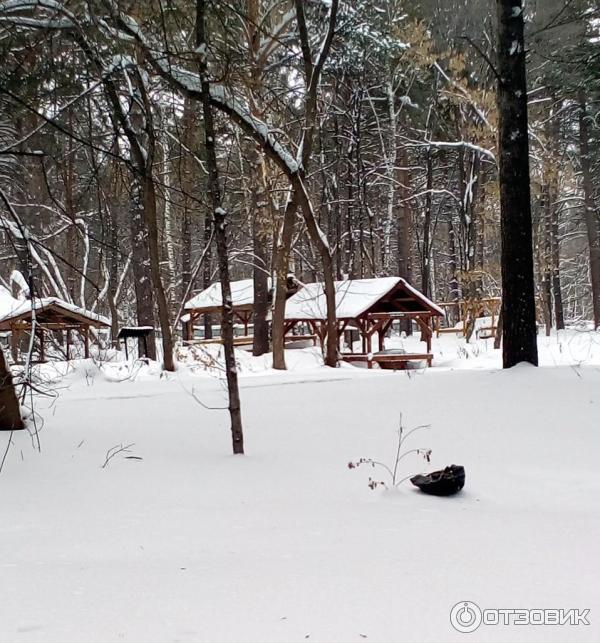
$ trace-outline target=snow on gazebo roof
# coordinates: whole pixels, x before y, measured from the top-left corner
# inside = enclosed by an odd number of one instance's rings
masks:
[[[398,277],[386,277],[382,278],[348,280],[335,282],[336,298],[336,315],[338,319],[357,319],[393,290],[401,286],[418,302],[423,305],[422,311],[427,311],[444,316],[443,310],[437,306],[416,289],[403,279]],[[326,320],[326,301],[323,283],[311,283],[306,285],[286,302],[285,318],[289,320]]]
[[[206,289],[197,294],[185,304],[184,310],[192,310],[217,309],[222,306],[222,299],[221,286],[220,282],[215,282]],[[254,305],[254,288],[252,279],[246,279],[231,282],[232,301],[234,308],[243,306],[250,307]],[[269,289],[271,281],[269,278]]]
[[[36,313],[53,312],[81,323],[86,323],[90,325],[110,326],[110,321],[102,316],[55,297],[51,297],[27,299],[16,299],[4,288],[0,285],[0,326],[9,327],[10,323],[22,319],[26,319],[30,317],[33,309]]]
[[[22,300],[17,299],[13,297],[8,289],[0,284],[0,316],[2,316],[6,310],[11,310],[16,306],[21,303]]]

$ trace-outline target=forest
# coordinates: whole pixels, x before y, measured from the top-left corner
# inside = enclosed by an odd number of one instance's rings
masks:
[[[322,281],[326,272],[338,279],[401,275],[435,301],[501,295],[500,211],[495,7],[488,0],[311,2],[190,2],[183,0],[152,2],[8,0],[0,3],[3,64],[0,74],[2,189],[0,241],[2,284],[10,290],[11,271],[18,270],[39,296],[54,296],[111,317],[114,340],[121,324],[153,325],[158,329],[165,367],[170,370],[182,301],[219,278],[219,216],[226,225],[226,246],[230,279],[253,278],[256,290],[255,355],[270,350],[266,324],[270,275],[294,275],[302,282]],[[600,286],[598,120],[598,8],[592,0],[527,2],[525,29],[536,316],[547,332],[572,321],[591,320],[600,325]],[[202,99],[208,87],[211,118],[207,119]]]
[[[600,638],[598,611],[600,336],[600,8],[594,0],[0,0],[0,504],[1,642],[46,643],[246,643],[459,642],[468,631],[487,643],[596,643]]]

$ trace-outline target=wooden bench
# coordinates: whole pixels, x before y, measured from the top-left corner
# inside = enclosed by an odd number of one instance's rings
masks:
[[[394,370],[405,370],[407,362],[418,361],[426,361],[429,368],[432,364],[433,354],[429,353],[406,353],[404,354],[379,354],[373,355],[372,360],[378,364],[380,368]]]
[[[427,361],[428,366],[432,366],[433,354],[429,353],[406,353],[404,354],[374,354],[370,358],[368,354],[345,354],[340,357],[345,361],[350,362],[367,362],[368,368],[372,368],[373,362],[377,363],[381,369],[400,370],[405,370],[407,362],[416,361]]]
[[[436,332],[436,336],[439,337],[441,333],[442,334],[446,334],[450,333],[459,334],[463,332],[462,328],[451,327],[453,328],[437,328],[435,332]]]
[[[476,337],[479,339],[486,339],[495,338],[497,331],[497,325],[487,326],[481,327],[476,330]]]
[[[304,334],[302,335],[287,335],[283,338],[285,343],[290,343],[298,341],[312,341],[314,346],[316,346],[317,340],[317,334]]]
[[[185,340],[183,344],[190,345],[218,344],[222,344],[223,342],[222,338],[218,337],[217,338],[203,339]],[[238,336],[233,339],[234,346],[248,345],[253,343],[253,336]]]
[[[353,353],[341,354],[341,360],[349,362],[368,362],[370,357],[366,354],[359,353],[351,354]]]

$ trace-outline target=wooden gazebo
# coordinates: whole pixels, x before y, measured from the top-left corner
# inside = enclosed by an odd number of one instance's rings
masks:
[[[85,357],[89,358],[89,328],[110,328],[110,321],[101,316],[54,297],[44,298],[36,298],[23,300],[13,299],[10,305],[6,305],[6,299],[1,300],[3,304],[0,308],[0,331],[9,331],[11,335],[11,353],[14,362],[18,362],[21,334],[35,332],[39,341],[39,361],[46,362],[45,340],[48,334],[56,332],[64,333],[65,339],[66,358],[69,359],[69,350],[71,343],[71,331],[76,331],[83,337]]]
[[[398,277],[379,278],[341,281],[335,283],[338,342],[341,343],[344,332],[351,329],[358,331],[362,344],[362,352],[354,353],[353,342],[349,341],[350,353],[343,353],[340,344],[340,357],[347,361],[365,361],[370,369],[374,361],[386,367],[397,363],[400,368],[410,361],[425,360],[430,366],[433,358],[431,347],[433,329],[431,319],[444,316],[444,311],[403,279]],[[323,283],[307,284],[286,303],[286,334],[293,333],[298,324],[307,324],[323,344],[326,338],[326,301]],[[385,353],[385,337],[394,320],[408,319],[417,323],[421,331],[421,340],[426,343],[426,353]],[[373,354],[373,338],[377,334],[379,353]]]
[[[194,337],[194,326],[197,320],[204,315],[221,314],[222,305],[221,282],[216,282],[196,295],[185,304],[184,309],[187,314],[185,324],[185,339],[191,341]],[[244,335],[248,336],[248,329],[253,313],[254,291],[252,278],[231,282],[231,288],[233,309],[236,320],[244,326]]]
[[[184,320],[184,339],[190,341],[194,339],[194,326],[198,319],[205,315],[220,315],[222,308],[222,295],[220,282],[216,282],[196,295],[185,304],[184,309],[186,313]],[[236,337],[236,344],[244,340],[252,341],[249,332],[249,327],[252,320],[254,307],[254,285],[252,279],[246,279],[231,282],[232,305],[235,318],[243,327],[243,337]],[[287,281],[287,296],[290,297],[303,286],[293,275],[289,275]],[[271,279],[269,279],[269,290],[271,287]],[[271,300],[272,294],[270,290],[269,301]]]

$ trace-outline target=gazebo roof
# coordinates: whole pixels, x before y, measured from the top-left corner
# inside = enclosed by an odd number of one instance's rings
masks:
[[[196,295],[185,304],[184,309],[198,311],[214,311],[219,310],[222,306],[222,299],[221,286],[220,282],[215,282],[207,288]],[[234,308],[252,308],[254,301],[254,288],[252,279],[245,279],[231,282],[232,303]]]
[[[336,298],[336,315],[338,319],[356,319],[369,312],[398,312],[421,313],[437,316],[444,316],[443,310],[403,279],[398,277],[385,277],[381,278],[349,280],[335,282]],[[287,301],[285,316],[286,320],[326,320],[326,301],[323,282],[307,284]]]
[[[16,322],[31,323],[33,312],[40,323],[84,325],[95,327],[110,327],[110,321],[104,317],[54,297],[26,299],[14,299],[7,290],[0,286],[0,330],[7,330]]]
[[[196,295],[185,304],[184,310],[190,311],[201,314],[215,312],[219,312],[222,306],[222,295],[220,282],[215,282],[207,288]],[[254,304],[254,288],[253,279],[245,279],[230,282],[233,308],[238,311],[252,311]],[[293,275],[288,275],[287,295],[288,297],[298,289],[302,287],[302,283],[297,280]],[[270,292],[272,286],[272,279],[268,277],[268,287]]]

